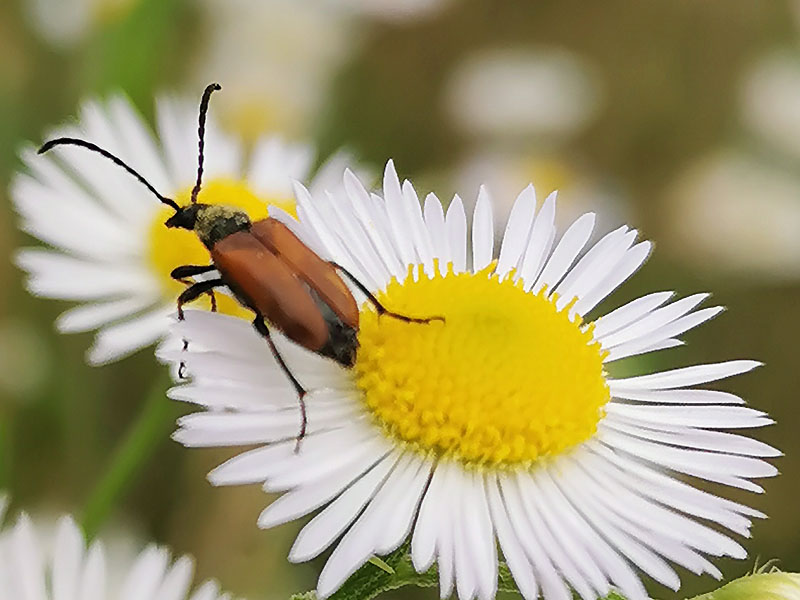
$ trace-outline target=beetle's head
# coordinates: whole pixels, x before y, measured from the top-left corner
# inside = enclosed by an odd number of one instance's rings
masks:
[[[193,203],[179,208],[176,211],[164,224],[169,228],[181,228],[189,230],[194,230],[197,222],[198,214],[208,206],[204,204]]]

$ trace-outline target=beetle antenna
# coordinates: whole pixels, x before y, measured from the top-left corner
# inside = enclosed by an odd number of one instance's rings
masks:
[[[139,173],[117,156],[93,143],[81,139],[66,137],[50,140],[41,146],[37,152],[39,154],[43,154],[55,147],[61,145],[73,145],[82,147],[99,154],[107,158],[125,170],[143,184],[163,203],[180,212],[180,206],[173,200],[162,195]]]
[[[196,203],[201,186],[203,172],[204,152],[204,139],[207,113],[209,107],[210,97],[213,92],[221,90],[220,84],[216,83],[212,83],[207,86],[204,91],[201,100],[199,112],[198,137],[199,138],[198,149],[198,166],[196,183],[191,193],[191,204]]]

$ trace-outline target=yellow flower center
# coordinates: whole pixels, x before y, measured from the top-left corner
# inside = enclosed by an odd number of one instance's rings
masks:
[[[411,316],[443,316],[446,322],[408,323],[365,308],[360,315],[359,349],[354,369],[365,406],[387,435],[424,453],[447,456],[472,466],[517,467],[563,452],[592,437],[610,397],[603,370],[604,353],[592,335],[592,327],[583,327],[580,318],[569,319],[569,306],[560,311],[545,293],[527,293],[510,278],[501,281],[491,273],[493,266],[481,272],[428,276],[421,274],[416,282],[410,275],[401,283],[394,279],[378,297],[390,310]]]
[[[194,232],[183,229],[170,229],[163,224],[175,212],[165,205],[157,214],[149,229],[148,260],[161,283],[165,297],[174,300],[187,286],[171,278],[170,273],[174,268],[183,265],[201,265],[210,264],[210,255]],[[246,211],[253,221],[268,217],[268,205],[275,205],[295,215],[295,205],[293,200],[288,198],[259,198],[244,182],[225,179],[216,179],[203,184],[197,202],[215,205],[223,204],[233,206]],[[216,293],[219,312],[245,317],[250,313],[238,305],[235,300],[226,294]],[[176,195],[175,200],[181,206],[188,204],[190,200],[192,187],[188,187]],[[210,309],[210,298],[205,296],[193,302],[192,306],[202,307]]]

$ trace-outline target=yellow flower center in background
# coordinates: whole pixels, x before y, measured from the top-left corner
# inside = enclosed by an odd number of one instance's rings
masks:
[[[526,292],[509,278],[501,282],[489,269],[481,272],[428,276],[420,275],[418,282],[409,276],[401,283],[394,279],[378,298],[390,310],[415,317],[442,316],[446,319],[425,324],[407,323],[366,308],[361,312],[358,354],[354,370],[366,406],[388,435],[425,453],[453,457],[471,466],[517,467],[561,453],[592,437],[610,396],[603,372],[604,353],[592,336],[591,327],[582,327],[580,317],[570,320],[568,307],[558,312],[553,298]]]
[[[161,283],[166,298],[174,300],[187,286],[171,278],[170,273],[175,267],[186,265],[203,265],[210,264],[210,257],[208,251],[199,240],[194,232],[183,229],[171,229],[164,226],[165,221],[175,213],[171,208],[165,206],[157,214],[150,227],[149,236],[148,259]],[[203,184],[198,197],[198,202],[215,205],[228,205],[244,210],[254,222],[268,216],[267,205],[272,204],[294,214],[294,201],[289,198],[260,198],[244,182],[225,179],[216,179]],[[218,310],[223,313],[245,317],[251,312],[239,306],[235,299],[224,293],[216,293]],[[192,188],[190,187],[177,194],[174,200],[183,207],[190,202]],[[190,306],[210,309],[210,298],[206,295],[193,302]]]

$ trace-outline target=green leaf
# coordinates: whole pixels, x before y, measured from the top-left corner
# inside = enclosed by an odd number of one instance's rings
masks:
[[[435,566],[423,574],[417,573],[413,566],[409,553],[409,544],[407,543],[381,559],[374,557],[353,574],[335,593],[331,595],[329,600],[371,600],[385,592],[409,585],[420,587],[433,587],[438,585],[438,573]],[[505,562],[499,560],[498,579],[498,591],[520,594]],[[312,591],[292,595],[291,600],[316,600],[316,594]],[[626,600],[620,595],[613,592],[604,600]]]

